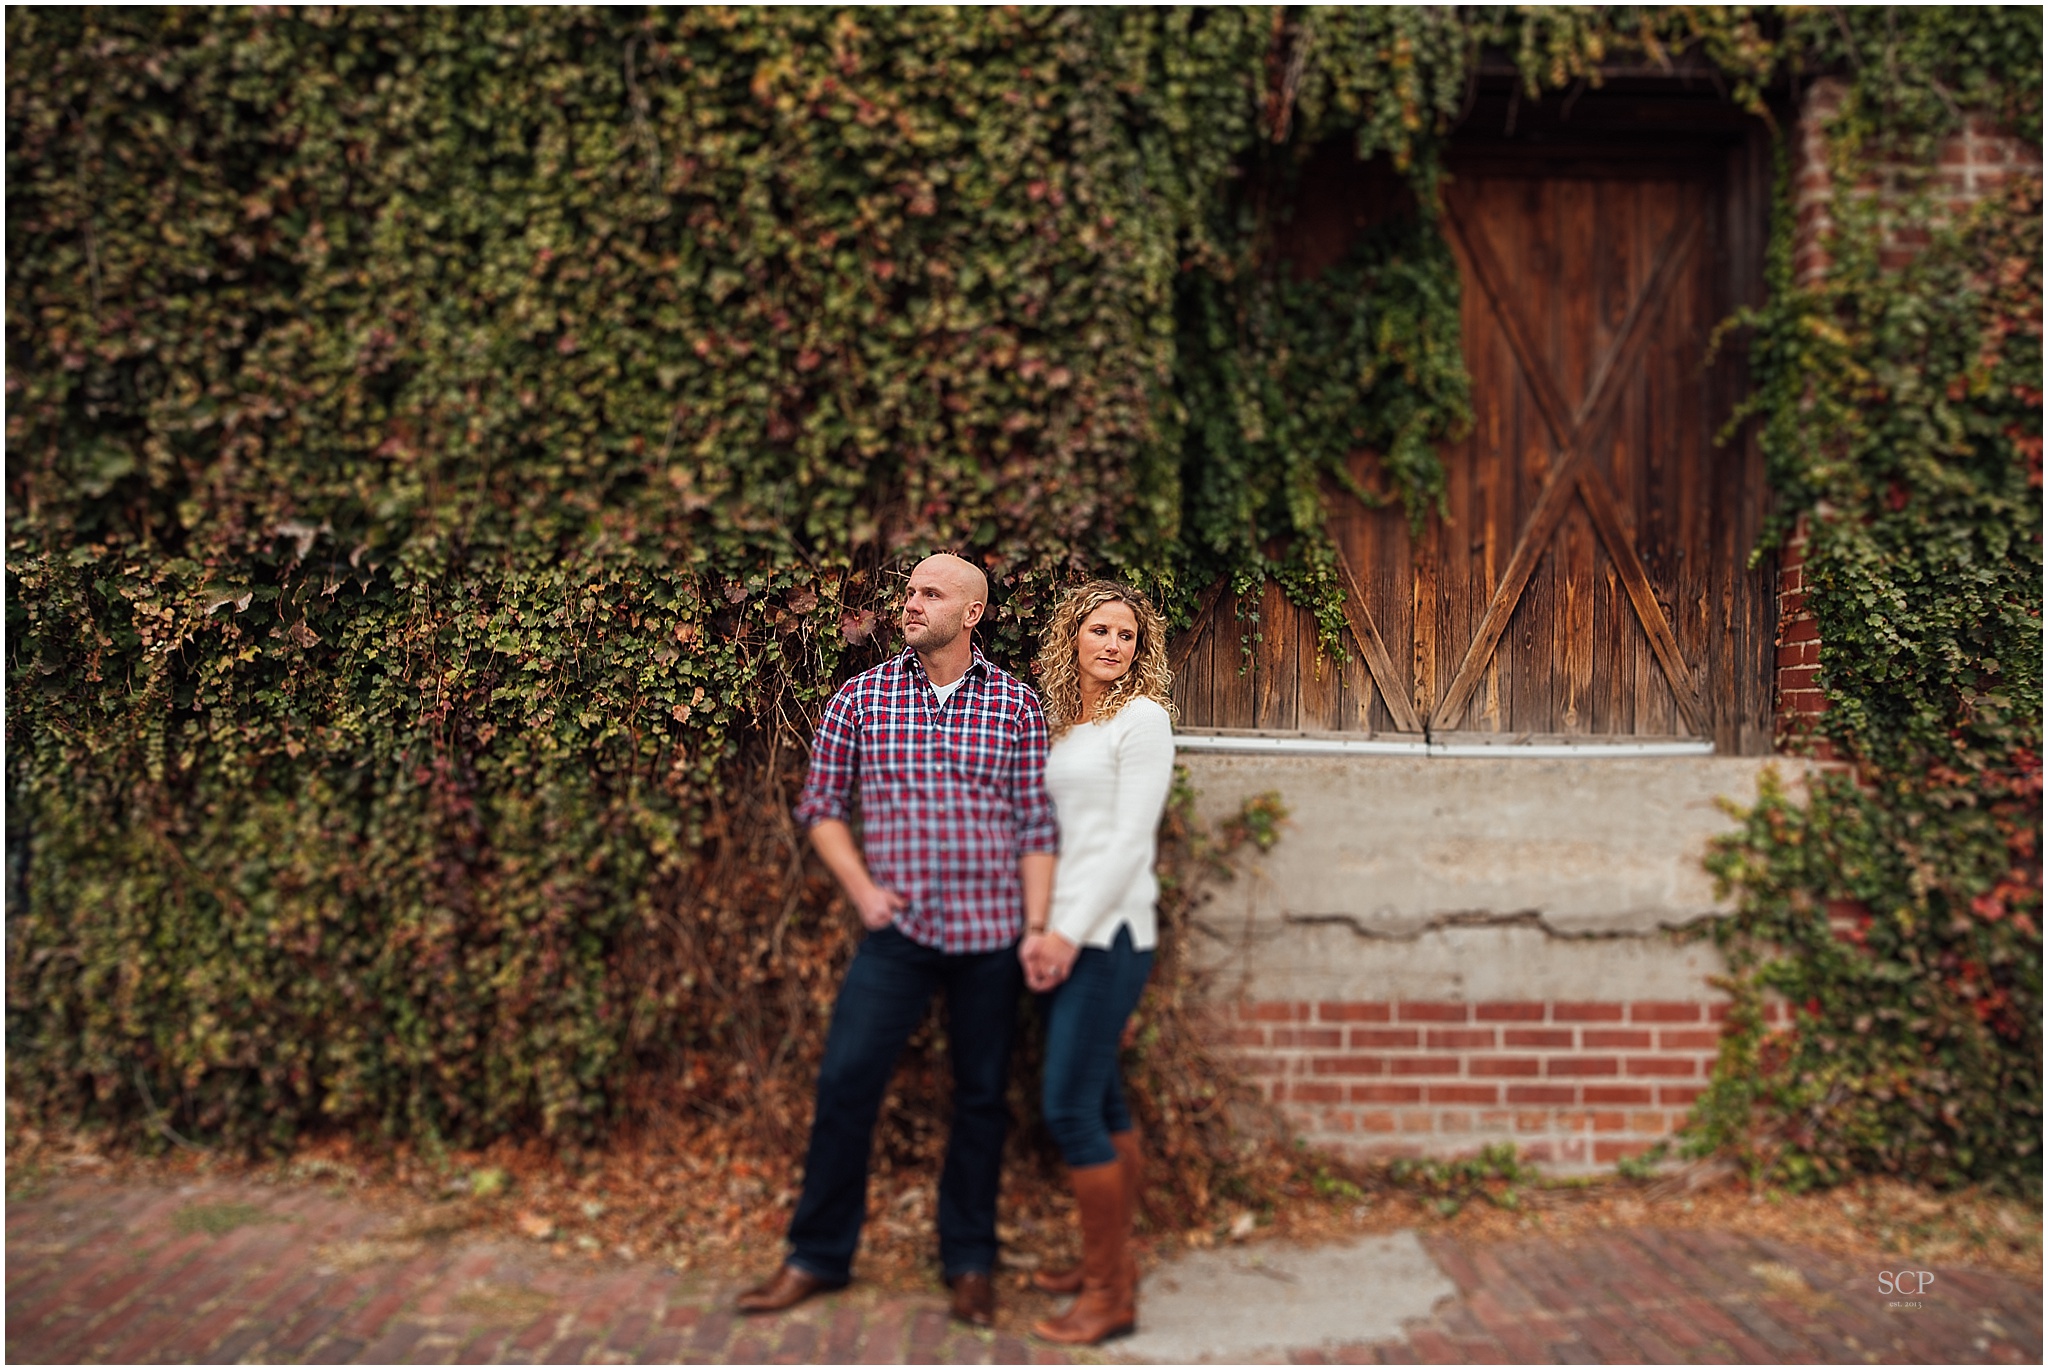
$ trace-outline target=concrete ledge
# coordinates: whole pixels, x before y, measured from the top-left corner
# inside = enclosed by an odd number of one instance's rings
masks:
[[[1203,817],[1213,820],[1236,811],[1251,794],[1277,790],[1292,815],[1279,844],[1235,883],[1221,887],[1209,914],[1219,926],[1345,919],[1366,935],[1412,935],[1450,920],[1533,917],[1560,934],[1650,934],[1725,912],[1702,865],[1710,838],[1735,826],[1720,802],[1753,803],[1759,772],[1774,764],[1796,788],[1811,764],[1779,758],[1661,757],[1460,758],[1375,755],[1292,755],[1198,752],[1184,755]]]

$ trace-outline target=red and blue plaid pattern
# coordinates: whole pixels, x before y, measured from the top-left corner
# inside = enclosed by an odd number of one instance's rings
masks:
[[[872,878],[907,901],[895,924],[910,939],[949,954],[983,952],[1007,946],[1021,937],[1023,913],[1018,861],[1022,854],[1058,850],[1055,810],[1043,782],[1048,740],[1042,711],[1034,692],[976,652],[967,672],[943,709],[915,652],[907,651],[844,684],[828,704],[814,737],[810,767],[794,816],[802,827],[850,816],[850,792],[858,782],[864,853]]]

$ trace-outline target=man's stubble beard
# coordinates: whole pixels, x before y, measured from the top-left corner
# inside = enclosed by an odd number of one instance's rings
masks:
[[[963,624],[957,621],[951,625],[951,630],[941,638],[938,634],[943,626],[927,616],[921,624],[926,633],[922,640],[913,639],[911,635],[912,624],[899,623],[899,628],[904,634],[906,643],[916,652],[941,651],[953,644],[964,630]]]

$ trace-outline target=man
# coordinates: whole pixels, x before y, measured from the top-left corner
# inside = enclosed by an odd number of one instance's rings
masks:
[[[742,1313],[774,1312],[848,1282],[864,1218],[873,1127],[898,1055],[937,990],[946,993],[954,1114],[939,1189],[940,1254],[955,1317],[981,1327],[993,1325],[997,1195],[1003,1142],[1008,1127],[1007,1070],[1022,974],[1016,948],[1024,929],[1046,926],[1057,837],[1053,806],[1042,784],[1048,733],[1035,694],[973,649],[972,631],[986,609],[987,581],[976,567],[952,555],[925,558],[912,573],[899,620],[908,650],[848,682],[828,704],[814,739],[810,770],[794,814],[868,929],[839,990],[820,1071],[802,1194],[788,1230],[789,1256],[775,1276],[737,1300]],[[858,846],[847,821],[849,790],[858,781],[863,832]]]

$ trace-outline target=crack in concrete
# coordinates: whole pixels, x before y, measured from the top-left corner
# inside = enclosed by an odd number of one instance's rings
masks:
[[[1704,915],[1676,923],[1660,921],[1653,929],[1564,929],[1553,926],[1542,911],[1533,909],[1502,913],[1485,910],[1462,910],[1437,914],[1409,928],[1391,929],[1370,926],[1360,915],[1343,913],[1299,913],[1283,910],[1279,921],[1286,926],[1347,926],[1358,937],[1378,941],[1416,942],[1429,933],[1452,928],[1533,927],[1556,940],[1575,941],[1645,940],[1685,932],[1711,921],[1716,915]]]

